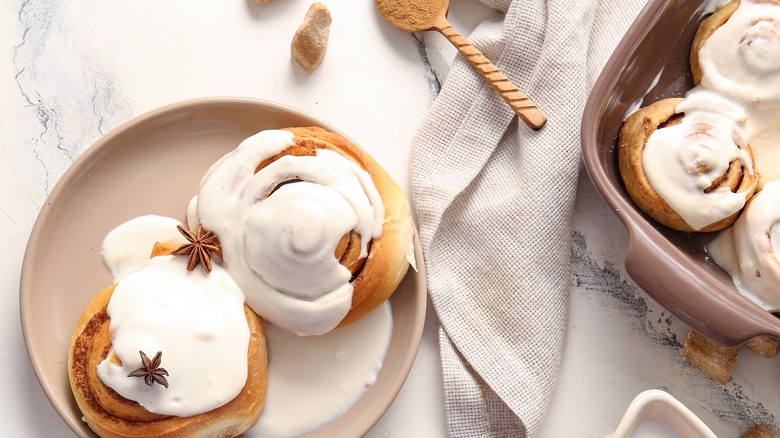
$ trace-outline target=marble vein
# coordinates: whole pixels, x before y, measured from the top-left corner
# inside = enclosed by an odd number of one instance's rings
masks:
[[[26,153],[32,155],[42,168],[39,177],[40,191],[47,196],[56,182],[83,150],[111,129],[132,116],[132,110],[117,86],[112,70],[112,57],[101,52],[100,35],[90,33],[91,22],[75,15],[71,5],[53,0],[25,0],[19,4],[17,19],[21,26],[21,34],[13,51],[14,81],[23,99],[32,110],[32,114],[40,128],[23,140]]]
[[[573,286],[577,290],[592,296],[599,303],[606,318],[613,313],[615,318],[629,318],[633,330],[643,333],[658,346],[659,351],[672,351],[678,356],[671,361],[674,367],[673,374],[668,381],[668,388],[674,391],[686,386],[690,391],[686,395],[699,401],[707,400],[705,407],[714,418],[745,430],[758,423],[763,423],[778,429],[778,419],[761,401],[761,395],[752,394],[740,381],[741,377],[736,372],[732,381],[725,385],[715,383],[688,364],[681,352],[683,342],[680,337],[687,335],[688,327],[650,298],[626,276],[625,270],[613,261],[605,260],[601,267],[588,248],[586,237],[576,230],[572,235]],[[744,350],[740,356],[752,355],[750,351]],[[651,361],[655,353],[647,353]],[[767,361],[763,366],[772,367]],[[761,358],[755,360],[768,361]]]
[[[51,118],[51,112],[43,105],[41,97],[33,85],[27,86],[28,81],[34,83],[36,75],[32,70],[32,63],[43,50],[53,18],[51,17],[58,9],[54,5],[45,4],[38,6],[31,0],[24,0],[19,7],[17,18],[23,29],[19,44],[14,45],[13,64],[16,70],[14,80],[22,96],[30,107],[34,107],[38,122],[41,126],[41,130],[36,137],[30,138],[26,142],[34,156],[36,161],[40,163],[44,176],[44,183],[43,192],[48,195],[53,184],[49,161],[44,158],[44,151],[51,150],[41,146],[41,142],[45,144]],[[56,150],[64,151],[58,137]],[[65,157],[70,158],[66,151]]]
[[[442,82],[436,70],[431,63],[429,59],[427,46],[423,37],[417,33],[413,33],[411,34],[416,42],[416,47],[423,64],[424,73],[431,95],[431,100],[435,99],[441,90],[442,86]]]
[[[91,105],[92,113],[97,119],[97,131],[102,135],[106,134],[104,123],[105,125],[105,120],[103,116],[100,112],[98,108],[99,104],[98,102],[99,98],[99,90],[96,84],[91,99]]]

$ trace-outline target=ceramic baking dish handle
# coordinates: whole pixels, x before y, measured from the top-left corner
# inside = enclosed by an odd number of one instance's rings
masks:
[[[695,330],[724,345],[733,346],[741,344],[755,337],[765,335],[780,338],[780,319],[767,312],[755,312],[757,306],[739,296],[737,290],[728,290],[721,284],[710,280],[710,277],[681,267],[669,253],[680,250],[664,240],[662,244],[648,235],[648,229],[636,224],[628,224],[629,242],[625,264],[628,273],[641,288],[653,290],[653,295],[661,305]],[[722,289],[717,293],[699,294],[689,289],[709,290]],[[697,302],[690,302],[695,295]]]

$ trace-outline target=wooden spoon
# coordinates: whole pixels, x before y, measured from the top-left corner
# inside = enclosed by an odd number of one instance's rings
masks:
[[[378,10],[390,23],[400,29],[411,32],[437,30],[449,40],[471,64],[492,86],[513,109],[521,119],[534,129],[539,129],[545,125],[547,119],[543,112],[478,50],[472,45],[447,21],[446,16],[449,5],[449,0],[375,0]]]

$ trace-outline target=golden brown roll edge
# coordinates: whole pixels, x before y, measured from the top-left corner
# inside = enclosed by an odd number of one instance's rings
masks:
[[[150,413],[135,402],[126,399],[104,385],[89,366],[105,358],[110,348],[110,337],[107,333],[110,320],[106,312],[106,308],[116,285],[111,285],[96,295],[78,320],[70,343],[68,355],[68,371],[71,388],[84,420],[95,433],[102,437],[128,438],[133,437],[163,437],[167,438],[221,436],[226,437],[239,435],[249,429],[257,420],[263,407],[267,385],[268,360],[265,335],[262,319],[247,306],[243,306],[250,332],[250,341],[248,353],[248,375],[246,384],[235,398],[224,405],[204,413],[188,417],[169,416]],[[126,409],[129,419],[105,409],[100,403],[99,397],[111,397],[112,410]],[[142,412],[145,419],[138,418],[138,412]],[[95,336],[99,331],[104,334]]]
[[[637,111],[626,119],[619,135],[618,146],[618,162],[620,174],[629,196],[642,211],[658,222],[675,230],[691,232],[707,232],[720,230],[732,224],[738,216],[738,212],[697,230],[688,225],[683,219],[652,187],[647,177],[643,164],[643,152],[649,138],[656,130],[677,123],[685,115],[674,112],[677,105],[685,99],[679,98],[668,98],[656,102]],[[730,187],[731,191],[744,191],[748,187],[754,187],[758,177],[757,171],[750,176],[741,176],[735,166],[730,166],[728,174],[718,184]],[[747,195],[749,199],[753,189]],[[746,150],[750,151],[749,146],[745,146]]]
[[[690,55],[690,66],[693,78],[693,82],[697,85],[701,83],[702,75],[702,70],[699,61],[699,52],[707,39],[719,28],[726,23],[736,10],[739,5],[739,1],[733,1],[722,6],[714,13],[704,20],[699,26],[693,40]]]

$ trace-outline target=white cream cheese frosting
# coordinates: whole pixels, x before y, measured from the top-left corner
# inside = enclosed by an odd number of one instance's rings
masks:
[[[731,99],[741,106],[747,116],[744,132],[752,149],[757,169],[761,177],[759,191],[746,206],[733,226],[722,231],[707,247],[712,260],[730,274],[737,289],[744,295],[769,312],[780,310],[780,269],[776,250],[780,248],[780,181],[780,121],[780,5],[772,2],[753,0],[741,0],[731,17],[706,40],[698,54],[702,73],[701,87]]]
[[[136,401],[150,412],[185,417],[209,411],[223,405],[237,396],[246,383],[248,366],[247,359],[250,336],[244,313],[244,295],[229,274],[216,264],[209,275],[200,269],[186,271],[186,257],[159,256],[151,259],[139,270],[127,275],[117,284],[107,307],[109,317],[112,348],[108,358],[99,364],[97,370],[99,378],[108,386],[124,397]],[[127,375],[142,366],[139,351],[143,351],[150,359],[158,352],[162,352],[162,366],[168,373],[168,388],[158,384],[147,385],[142,378]],[[111,353],[121,360],[120,366],[111,360]]]
[[[266,326],[269,354],[269,367],[268,388],[264,409],[258,421],[246,435],[250,438],[278,438],[299,436],[316,429],[342,415],[349,410],[376,380],[389,346],[392,333],[392,315],[389,301],[351,325],[339,328],[320,336],[300,337],[287,330],[271,325]]]
[[[699,60],[703,72],[702,85],[707,88],[717,90],[725,95],[754,106],[766,108],[780,105],[780,17],[778,5],[767,1],[742,0],[733,15],[706,40],[699,52]]]
[[[698,55],[702,73],[701,87],[714,91],[741,104],[747,115],[746,131],[761,177],[760,185],[772,180],[780,179],[780,5],[768,1],[742,0],[732,16],[705,41]]]
[[[176,226],[182,224],[174,218],[150,214],[133,218],[117,226],[106,234],[101,245],[100,256],[103,263],[112,274],[115,283],[127,275],[140,269],[149,260],[155,242],[171,242],[183,244],[189,243],[178,230]]]
[[[708,246],[709,254],[716,263],[730,273],[737,289],[744,295],[769,312],[780,311],[780,227],[780,181],[773,181],[766,184],[762,190],[754,197],[732,227],[723,231]]]
[[[333,151],[321,149],[313,156],[283,156],[255,173],[260,163],[295,144],[291,131],[262,131],[247,139],[213,165],[202,180],[197,200],[197,218],[218,236],[222,245],[223,265],[246,294],[247,302],[258,314],[272,323],[301,335],[318,335],[332,330],[350,310],[352,298],[351,272],[339,263],[334,254],[340,239],[352,230],[360,235],[362,257],[367,257],[369,240],[381,236],[384,218],[384,209],[381,198],[369,174],[355,163]]]
[[[655,130],[650,136],[643,152],[643,165],[649,184],[689,226],[698,230],[740,211],[746,202],[747,192],[733,192],[727,187],[720,187],[713,190],[708,190],[713,183],[727,172],[731,162],[737,160],[749,173],[753,173],[752,158],[748,152],[742,148],[745,144],[744,126],[746,117],[740,107],[717,95],[703,89],[697,89],[688,95],[675,109],[676,113],[685,113],[680,123]]]

